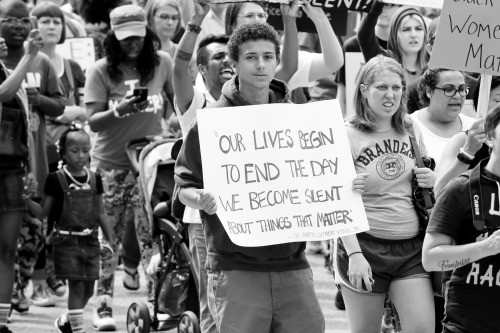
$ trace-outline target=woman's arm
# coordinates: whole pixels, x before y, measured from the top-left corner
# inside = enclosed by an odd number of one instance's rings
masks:
[[[322,54],[315,54],[311,66],[309,74],[309,82],[315,81],[337,71],[344,63],[344,58],[342,48],[338,39],[327,17],[322,8],[313,6],[308,2],[304,0],[303,7],[305,12],[313,22],[316,28],[322,49]]]
[[[480,259],[500,253],[500,230],[498,230],[486,239],[481,241],[463,245],[452,245],[453,239],[446,235],[440,233],[430,232],[426,233],[423,245],[422,261],[424,268],[428,271],[449,271],[464,266]]]
[[[107,109],[107,103],[103,102],[95,102],[86,104],[89,126],[93,132],[98,132],[106,129],[111,126],[116,125],[116,121],[121,118],[132,115],[148,105],[148,100],[134,104],[136,100],[140,98],[139,96],[125,96],[116,107],[115,110],[111,109]]]
[[[381,53],[387,53],[379,44],[375,34],[375,27],[377,23],[378,18],[382,12],[384,7],[384,3],[378,0],[375,0],[369,12],[361,22],[357,35],[360,47],[364,57],[365,61],[368,61],[372,58]]]
[[[25,78],[32,60],[34,59],[42,45],[42,40],[37,29],[31,31],[27,41],[27,45],[25,53],[19,62],[16,67],[12,72],[0,86],[0,103],[7,102],[13,99],[17,92],[20,88],[22,83]]]
[[[468,131],[468,134],[461,132],[453,136],[448,142],[443,152],[440,163],[437,169],[437,178],[435,186],[435,192],[437,197],[452,178],[458,177],[462,173],[468,170],[469,165],[457,159],[457,155],[462,147],[465,152],[474,156],[486,140],[484,129],[484,119],[477,119]]]
[[[299,51],[298,38],[298,32],[296,22],[296,18],[299,6],[298,4],[298,0],[292,0],[289,4],[281,3],[281,8],[284,30],[284,37],[282,53],[280,64],[278,66],[275,76],[276,78],[285,82],[288,82],[292,76],[298,69],[298,55]],[[285,54],[288,56],[283,56]]]

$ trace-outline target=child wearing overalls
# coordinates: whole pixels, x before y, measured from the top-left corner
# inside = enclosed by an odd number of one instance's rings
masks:
[[[32,201],[29,202],[29,209],[38,216],[47,216],[49,212],[55,221],[52,237],[53,252],[56,275],[57,279],[68,280],[69,291],[68,304],[68,312],[58,317],[55,322],[55,327],[59,333],[83,332],[83,310],[93,293],[95,282],[99,277],[100,244],[98,237],[98,228],[100,227],[107,241],[111,241],[111,229],[107,221],[102,198],[103,188],[101,178],[86,167],[90,154],[90,139],[87,133],[79,125],[73,125],[62,134],[59,143],[59,153],[63,162],[62,169],[50,174],[47,178],[45,186],[45,196],[41,206]]]

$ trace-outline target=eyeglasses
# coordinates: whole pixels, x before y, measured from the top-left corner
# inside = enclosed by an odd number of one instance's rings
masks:
[[[455,96],[456,92],[458,92],[460,96],[464,97],[465,96],[469,93],[469,88],[466,86],[460,86],[457,90],[455,87],[451,87],[453,86],[443,88],[434,86],[433,89],[438,89],[443,91],[444,95],[448,97],[452,97]]]
[[[242,17],[249,20],[257,18],[257,19],[266,21],[268,17],[268,14],[264,12],[248,12],[246,13],[241,14],[243,15],[238,15],[238,17]]]
[[[29,26],[31,25],[31,21],[29,17],[24,17],[19,19],[17,18],[11,17],[7,17],[5,18],[0,18],[0,21],[3,22],[8,23],[6,24],[13,25],[20,24],[24,26]]]
[[[167,14],[160,14],[158,15],[153,15],[158,18],[159,18],[164,21],[170,21],[168,20],[177,21],[181,18],[180,17],[179,15],[173,15],[171,16]]]

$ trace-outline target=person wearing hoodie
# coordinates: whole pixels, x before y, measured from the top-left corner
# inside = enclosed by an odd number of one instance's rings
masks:
[[[498,283],[498,277],[500,270],[500,216],[498,202],[500,182],[500,108],[496,107],[488,113],[485,121],[484,130],[491,155],[488,159],[483,160],[473,168],[450,181],[438,198],[429,222],[424,240],[422,257],[424,268],[429,271],[448,272],[451,276],[445,287],[445,316],[443,322],[443,333],[456,332],[469,332],[482,333],[499,331],[500,321],[498,314],[498,297],[500,297],[500,287]]]
[[[357,35],[361,50],[366,62],[380,53],[393,58],[400,63],[405,71],[406,79],[408,83],[420,77],[429,60],[429,55],[426,50],[427,40],[427,25],[421,13],[415,7],[404,6],[398,9],[391,19],[387,49],[381,47],[375,35],[375,28],[378,16],[382,13],[385,4],[379,0],[375,0],[368,14],[362,21]]]
[[[243,247],[233,244],[216,214],[217,206],[214,194],[204,190],[198,128],[196,123],[189,131],[177,159],[175,170],[175,181],[181,188],[179,196],[183,204],[201,211],[207,248],[208,287],[207,291],[210,310],[220,333],[231,332],[324,332],[325,328],[324,318],[314,288],[311,271],[304,252],[305,242],[256,247]],[[276,103],[290,103],[288,89],[285,83],[274,78],[280,55],[280,44],[276,33],[272,27],[265,23],[253,22],[238,27],[231,36],[228,43],[229,56],[235,64],[237,75],[223,85],[221,97],[217,102],[211,104],[208,108],[232,107]],[[260,74],[258,79],[254,76],[256,72]],[[273,297],[277,292],[281,297]]]

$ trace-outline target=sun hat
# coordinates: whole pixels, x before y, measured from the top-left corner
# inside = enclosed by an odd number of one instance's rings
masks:
[[[129,37],[133,36],[144,37],[146,34],[146,24],[147,26],[146,16],[144,10],[140,6],[134,5],[124,5],[116,8],[111,11],[110,16],[111,29],[113,30],[115,35],[118,40],[122,40]]]

